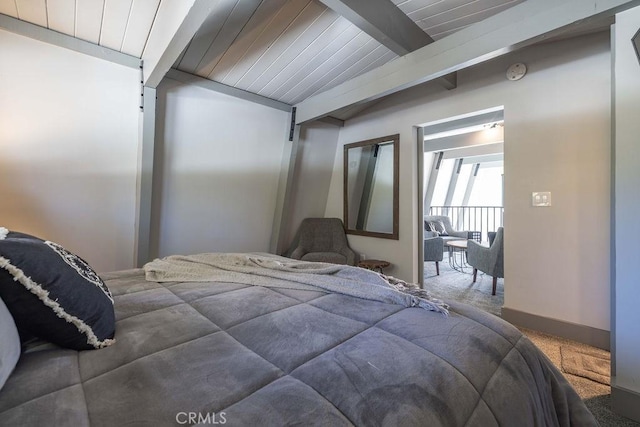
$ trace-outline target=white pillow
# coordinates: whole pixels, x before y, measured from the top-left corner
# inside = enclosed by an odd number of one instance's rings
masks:
[[[447,235],[446,229],[443,222],[444,221],[438,220],[434,221],[430,221],[429,223],[431,230],[435,232],[439,235]]]
[[[0,389],[4,386],[5,382],[12,372],[19,359],[21,352],[21,345],[18,333],[14,320],[1,298],[0,300],[0,343],[2,343],[0,346]]]

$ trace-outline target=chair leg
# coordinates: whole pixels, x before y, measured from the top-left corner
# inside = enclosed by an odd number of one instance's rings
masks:
[[[439,262],[437,261],[435,262],[436,270],[437,275],[440,275],[439,266]]]
[[[495,276],[493,277],[492,288],[492,295],[496,295],[497,277]]]
[[[473,271],[473,283],[475,283],[477,278],[477,270],[478,272],[477,268],[474,268]]]

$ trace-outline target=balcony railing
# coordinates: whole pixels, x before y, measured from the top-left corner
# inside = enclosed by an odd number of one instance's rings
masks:
[[[429,210],[429,215],[441,215],[448,216],[454,229],[456,230],[479,231],[481,234],[481,239],[484,241],[488,240],[487,232],[497,231],[497,228],[503,226],[503,220],[504,208],[501,206],[431,206]]]

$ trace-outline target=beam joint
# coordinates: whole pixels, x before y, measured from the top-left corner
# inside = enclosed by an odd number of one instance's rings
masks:
[[[297,104],[298,110],[297,124],[313,120],[350,105],[371,101],[440,78],[449,74],[489,60],[556,35],[567,33],[586,20],[605,18],[639,5],[640,0],[567,0],[560,2],[556,0],[539,0],[522,2],[506,10],[463,29],[325,91],[312,96]]]

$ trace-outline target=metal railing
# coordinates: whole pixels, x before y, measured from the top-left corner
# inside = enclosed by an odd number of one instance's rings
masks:
[[[504,207],[500,206],[431,206],[429,210],[429,215],[443,215],[449,217],[452,225],[455,230],[477,231],[481,232],[481,239],[484,241],[488,240],[487,232],[497,231],[497,228],[503,226]]]

